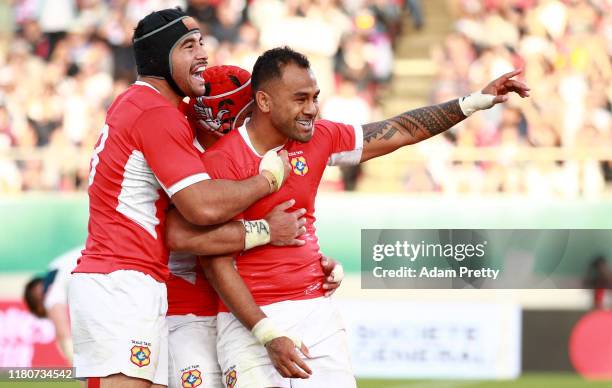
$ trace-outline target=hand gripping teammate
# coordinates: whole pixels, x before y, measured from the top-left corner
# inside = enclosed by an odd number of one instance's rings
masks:
[[[349,125],[316,119],[318,112],[318,88],[307,59],[286,47],[266,51],[258,60],[253,70],[252,81],[255,103],[250,121],[222,138],[204,157],[206,167],[213,178],[241,179],[257,170],[258,164],[268,150],[287,150],[293,168],[286,183],[280,191],[257,202],[238,217],[246,220],[259,219],[277,204],[293,197],[296,201],[294,208],[306,208],[306,233],[299,237],[306,243],[298,247],[276,247],[267,245],[235,255],[201,259],[207,277],[224,302],[217,319],[218,337],[218,355],[227,387],[354,387],[343,325],[333,301],[323,297],[325,293],[323,286],[324,275],[319,263],[320,257],[314,225],[314,202],[316,191],[326,164],[356,164],[428,138],[446,130],[475,112],[505,101],[510,91],[526,98],[529,89],[523,84],[512,79],[519,71],[508,73],[490,83],[481,92],[441,104],[413,110],[383,121],[363,125]]]
[[[223,388],[221,369],[217,360],[216,341],[217,336],[216,321],[218,298],[213,288],[209,285],[193,252],[203,255],[238,252],[268,243],[275,245],[303,245],[304,241],[295,239],[294,232],[300,228],[303,233],[305,220],[299,217],[306,211],[300,208],[288,214],[285,210],[293,205],[294,201],[288,201],[274,207],[264,219],[249,221],[236,221],[213,227],[200,227],[189,224],[175,209],[169,212],[167,218],[167,242],[171,251],[169,265],[171,275],[166,283],[168,292],[169,362],[169,388],[176,388],[191,384],[195,386],[201,382],[208,388]],[[222,136],[241,124],[245,117],[249,115],[252,104],[252,91],[250,85],[250,72],[234,66],[215,66],[207,68],[203,75],[206,82],[206,92],[196,103],[185,106],[185,110],[197,131],[195,143],[202,154]],[[338,287],[340,279],[331,277],[332,272],[337,273],[341,270],[332,259],[327,261],[322,269],[331,279],[325,286],[331,292]]]
[[[254,174],[239,181],[210,179],[193,144],[193,132],[178,106],[184,96],[195,97],[204,94],[204,81],[201,75],[208,61],[197,22],[178,9],[167,9],[152,13],[141,20],[135,29],[133,42],[139,80],[115,99],[109,110],[92,158],[89,179],[89,220],[86,246],[70,280],[69,301],[74,347],[74,362],[77,378],[88,378],[90,386],[137,387],[167,384],[167,328],[165,318],[167,306],[166,287],[168,251],[164,240],[166,223],[165,213],[170,201],[189,222],[198,225],[219,224],[231,219],[257,200],[280,189],[287,175],[288,167],[276,153],[268,154]]]

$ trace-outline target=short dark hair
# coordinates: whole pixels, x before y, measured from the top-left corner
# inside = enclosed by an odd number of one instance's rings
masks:
[[[268,50],[258,57],[253,69],[251,77],[251,84],[254,92],[260,89],[263,84],[273,79],[281,78],[282,74],[282,68],[288,64],[292,63],[302,68],[306,69],[310,68],[310,64],[307,58],[302,54],[293,50],[289,46],[284,46]]]
[[[26,305],[29,311],[36,316],[40,318],[44,317],[44,315],[41,315],[39,310],[40,302],[35,296],[33,292],[34,288],[39,284],[43,284],[43,278],[39,277],[33,277],[25,286],[24,293],[23,297]]]

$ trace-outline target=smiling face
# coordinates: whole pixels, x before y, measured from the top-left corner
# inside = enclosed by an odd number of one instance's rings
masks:
[[[314,75],[311,69],[301,67],[293,63],[289,63],[282,68],[282,74],[281,78],[270,81],[265,88],[269,103],[268,111],[272,125],[275,129],[289,138],[301,142],[308,142],[313,135],[314,123],[319,111],[318,98],[320,92]]]
[[[186,95],[190,97],[195,97],[202,96],[205,92],[205,84],[202,75],[208,63],[208,58],[203,41],[202,36],[199,32],[195,32],[184,37],[176,44],[171,53],[171,71],[173,80]]]

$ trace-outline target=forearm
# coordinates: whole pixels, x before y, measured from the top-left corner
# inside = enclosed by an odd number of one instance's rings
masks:
[[[269,180],[261,174],[239,181],[212,179],[196,183],[176,193],[172,198],[174,204],[188,222],[198,225],[213,225],[226,222],[272,191]]]
[[[459,104],[459,98],[440,104],[416,109],[402,113],[389,119],[364,125],[363,130],[364,147],[362,155],[361,162],[392,152],[401,147],[422,141],[445,131],[449,129],[466,118]]]
[[[172,209],[167,213],[166,220],[166,240],[168,248],[172,251],[192,253],[198,255],[215,255],[228,254],[244,250],[245,238],[245,228],[243,223],[239,221],[234,221],[223,224],[211,226],[200,226],[189,223],[176,209]]]
[[[52,322],[55,328],[56,338],[57,343],[65,357],[70,361],[72,361],[73,355],[73,347],[70,329],[70,325],[67,313],[67,306],[64,304],[56,304],[48,310],[48,317]]]
[[[236,270],[233,263],[233,258],[229,256],[219,256],[217,257],[200,257],[200,263],[208,280],[215,289],[225,304],[241,323],[250,331],[257,322],[266,317],[266,316],[260,308],[255,302],[249,290]]]

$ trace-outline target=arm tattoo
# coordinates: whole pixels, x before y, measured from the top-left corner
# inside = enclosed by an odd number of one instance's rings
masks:
[[[378,122],[367,124],[363,126],[364,135],[364,141],[369,142],[376,139],[389,140],[398,132],[403,134],[409,138],[408,144],[415,143],[433,136],[445,131],[466,118],[462,112],[458,100],[453,100],[437,105],[425,107],[406,112],[389,119]]]

